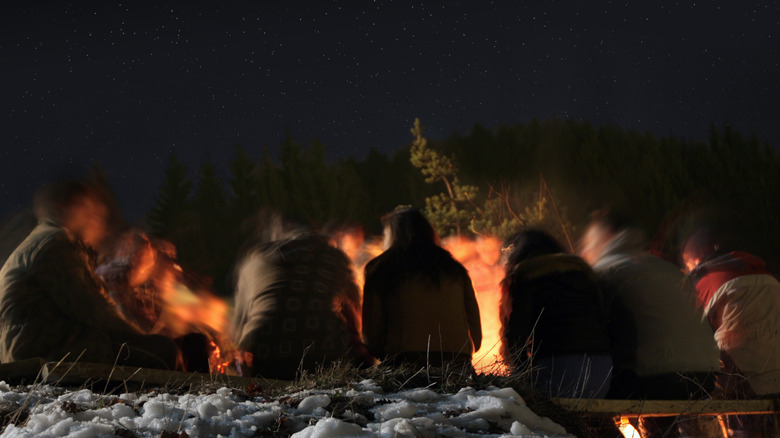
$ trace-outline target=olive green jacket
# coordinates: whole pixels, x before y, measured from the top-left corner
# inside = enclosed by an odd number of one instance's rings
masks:
[[[115,357],[111,339],[112,333],[138,333],[137,329],[122,318],[106,296],[100,282],[94,274],[87,249],[65,229],[48,223],[40,223],[13,252],[0,271],[0,361],[9,362],[34,357],[41,357],[51,361],[63,359],[74,361],[81,355],[81,361],[103,363],[113,363]]]

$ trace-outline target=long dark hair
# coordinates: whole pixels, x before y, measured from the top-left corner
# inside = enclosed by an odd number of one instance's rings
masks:
[[[419,210],[412,208],[400,208],[382,217],[382,222],[389,231],[391,240],[389,248],[380,256],[394,266],[392,270],[392,277],[385,280],[395,284],[399,283],[403,277],[421,274],[430,278],[438,285],[441,274],[451,274],[463,268],[449,253],[438,245],[439,239],[434,229],[425,217]]]
[[[543,255],[566,253],[566,251],[560,243],[551,235],[544,230],[536,229],[528,229],[513,235],[506,239],[502,248],[502,252],[508,253],[507,260],[507,266],[514,266],[519,263],[530,258]]]
[[[438,245],[438,237],[432,226],[420,211],[413,208],[406,207],[394,211],[386,215],[382,218],[382,222],[385,227],[388,227],[391,234],[391,243],[390,247],[400,247]]]

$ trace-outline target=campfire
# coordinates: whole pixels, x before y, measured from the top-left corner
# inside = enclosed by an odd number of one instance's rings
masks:
[[[209,366],[211,373],[235,374],[234,361],[251,365],[251,354],[239,351],[231,344],[229,336],[229,306],[225,299],[218,297],[175,262],[175,249],[167,242],[154,241],[145,235],[136,233],[119,253],[118,264],[129,271],[122,277],[126,283],[120,292],[129,295],[116,300],[126,317],[147,332],[162,334],[175,338],[191,333],[203,333],[210,341]],[[500,336],[501,323],[499,319],[500,282],[504,274],[500,261],[500,242],[493,238],[468,239],[462,238],[451,238],[443,240],[443,246],[467,268],[472,279],[480,309],[483,337],[482,348],[474,354],[473,363],[477,371],[498,374],[507,371],[500,358],[501,345]],[[363,283],[363,271],[366,263],[382,252],[381,239],[367,239],[361,229],[351,229],[334,233],[333,244],[343,250],[352,261],[356,282],[360,287]],[[103,268],[103,274],[112,270]]]

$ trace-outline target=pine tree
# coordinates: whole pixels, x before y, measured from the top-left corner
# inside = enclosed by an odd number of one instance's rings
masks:
[[[229,184],[232,192],[229,201],[231,216],[234,220],[234,225],[240,225],[241,222],[257,211],[260,207],[259,183],[258,174],[258,166],[252,159],[244,148],[240,145],[236,145],[236,154],[229,164],[231,179],[230,177]]]
[[[423,135],[423,128],[419,119],[415,119],[414,125],[411,131],[414,138],[410,153],[410,161],[412,165],[420,169],[425,178],[426,182],[431,184],[439,182],[444,185],[446,192],[426,198],[426,215],[434,227],[441,236],[453,235],[461,235],[468,227],[475,214],[474,205],[472,201],[477,192],[477,187],[473,186],[463,185],[459,181],[456,167],[450,158],[428,147],[427,140]]]
[[[197,219],[198,228],[190,247],[192,251],[189,255],[189,265],[198,272],[206,275],[213,280],[213,287],[219,292],[225,294],[229,291],[227,275],[235,257],[235,246],[231,234],[232,230],[230,226],[228,204],[223,182],[213,162],[208,157],[203,163],[198,174],[198,182],[193,204]]]
[[[171,153],[163,182],[148,217],[148,221],[154,234],[162,238],[173,240],[179,234],[185,218],[191,207],[189,200],[192,189],[192,182],[187,176],[187,168],[178,158],[175,153]]]

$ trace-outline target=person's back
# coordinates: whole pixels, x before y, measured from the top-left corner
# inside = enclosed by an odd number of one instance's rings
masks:
[[[682,372],[709,372],[718,369],[717,349],[712,339],[711,331],[695,309],[693,291],[677,266],[648,253],[629,252],[607,255],[593,267],[604,285],[607,299],[610,303],[611,334],[616,372],[627,370],[641,376]]]
[[[609,341],[603,300],[592,269],[579,257],[565,253],[563,247],[546,231],[530,229],[509,237],[502,250],[507,254],[506,275],[502,283],[502,296],[501,303],[503,354],[515,374],[531,373],[535,389],[554,397],[603,397],[609,389],[612,363],[609,353]]]
[[[407,362],[417,366],[448,366],[452,370],[466,373],[473,372],[471,361],[472,353],[480,348],[482,337],[479,310],[471,280],[466,269],[445,250],[438,246],[435,232],[429,222],[417,209],[403,208],[384,217],[386,251],[366,264],[363,303],[363,340],[370,353],[384,362],[397,363]]]
[[[644,239],[641,231],[624,218],[614,213],[607,213],[593,218],[584,235],[582,250],[583,257],[592,265],[602,285],[610,319],[609,325],[614,367],[611,398],[640,397],[654,399],[684,399],[706,395],[714,386],[714,374],[719,368],[718,352],[709,327],[696,311],[693,289],[677,266],[653,255],[643,249]]]
[[[690,241],[682,255],[692,270],[689,276],[697,291],[697,302],[714,331],[714,338],[722,353],[721,357],[723,372],[719,381],[720,396],[730,398],[776,395],[780,393],[780,351],[777,347],[780,343],[780,282],[767,270],[763,261],[757,256],[741,251],[706,254],[706,258],[694,258],[689,253],[695,252]]]
[[[366,268],[366,277],[364,311],[364,333],[369,351],[378,357],[383,357],[432,352],[430,361],[440,363],[437,353],[447,353],[451,356],[463,355],[470,358],[474,348],[468,320],[474,316],[467,313],[473,306],[473,292],[467,272],[447,252],[436,247],[429,257],[441,272],[435,280],[430,276],[423,273],[410,274],[392,260],[398,255],[391,250],[371,261]],[[386,287],[394,282],[393,277],[401,280],[392,288]],[[376,324],[381,320],[385,324]],[[381,330],[381,334],[374,331]]]
[[[640,231],[624,222],[617,216],[607,214],[593,220],[586,231],[582,254],[593,267],[602,285],[610,319],[609,329],[614,369],[608,398],[659,399],[683,400],[708,397],[715,388],[715,379],[719,366],[718,351],[708,326],[696,312],[693,291],[678,267],[643,250],[644,240]],[[675,424],[675,418],[657,418],[643,417],[637,421],[643,437],[661,437],[678,428],[694,435],[702,433],[696,421],[685,421]]]
[[[265,245],[249,253],[239,266],[233,322],[233,338],[239,349],[253,354],[250,374],[271,378],[292,379],[299,370],[313,371],[318,365],[325,365],[341,359],[350,359],[360,355],[354,342],[357,337],[357,328],[351,326],[356,323],[350,320],[359,299],[348,258],[339,250],[330,246],[322,236],[311,234]]]

